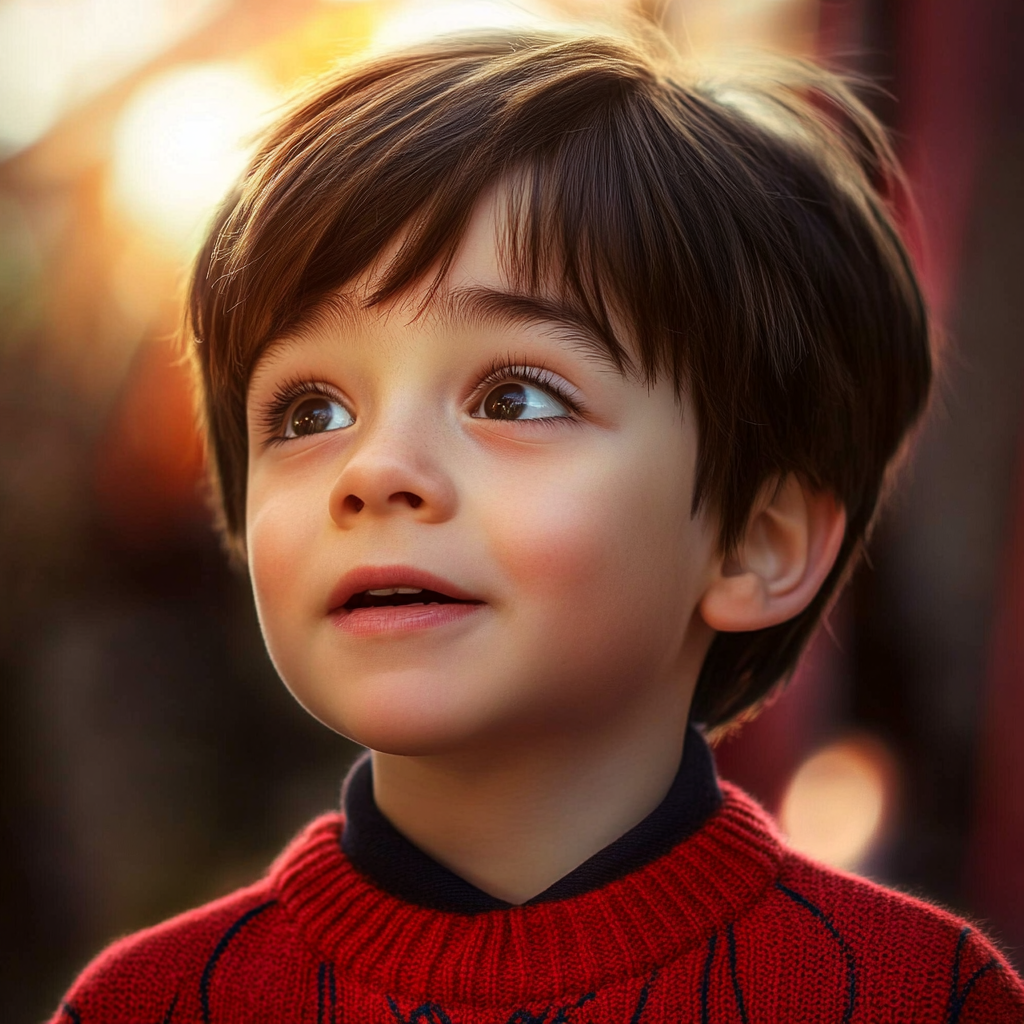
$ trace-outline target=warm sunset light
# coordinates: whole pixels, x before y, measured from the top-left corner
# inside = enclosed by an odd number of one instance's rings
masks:
[[[113,163],[113,194],[120,207],[142,225],[183,251],[191,247],[199,231],[244,166],[250,138],[279,99],[267,85],[245,66],[228,64],[182,65],[146,83],[123,110],[117,129]]]
[[[780,810],[780,822],[793,847],[805,854],[835,867],[852,870],[863,864],[880,835],[891,805],[894,773],[890,755],[878,742],[864,738],[850,738],[829,745],[808,758],[795,773],[786,791]]]
[[[0,153],[10,153],[31,144],[44,134],[66,111],[96,93],[206,21],[223,4],[222,0],[91,0],[4,0],[0,5]]]
[[[429,5],[421,2],[407,2],[400,5],[382,23],[377,34],[378,40],[382,45],[393,46],[431,36],[489,27],[512,27],[536,24],[539,17],[551,17],[552,11],[543,3],[514,3],[507,0],[451,0]]]

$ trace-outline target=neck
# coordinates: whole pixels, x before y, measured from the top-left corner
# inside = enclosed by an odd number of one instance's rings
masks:
[[[657,721],[638,721],[628,728],[619,723],[613,735],[559,736],[556,742],[496,749],[493,744],[486,752],[413,757],[373,753],[374,798],[378,808],[404,836],[439,863],[483,891],[509,903],[521,904],[536,896],[644,819],[664,799],[680,763],[688,707],[681,706],[675,715],[666,715],[662,706]]]

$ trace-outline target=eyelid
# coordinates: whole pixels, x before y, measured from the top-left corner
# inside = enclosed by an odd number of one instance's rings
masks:
[[[298,400],[312,396],[319,396],[339,403],[355,418],[351,404],[337,388],[321,380],[311,380],[300,378],[288,378],[276,385],[273,395],[264,402],[260,403],[255,411],[255,418],[264,437],[262,444],[268,446],[294,440],[283,433],[285,416]]]

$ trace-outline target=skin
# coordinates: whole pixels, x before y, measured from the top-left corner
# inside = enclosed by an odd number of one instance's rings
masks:
[[[612,367],[593,341],[559,323],[497,321],[452,300],[478,290],[509,291],[497,248],[503,204],[498,191],[479,205],[444,284],[444,298],[423,308],[426,284],[390,304],[367,311],[351,300],[264,354],[250,381],[246,551],[261,625],[273,663],[295,697],[322,723],[372,750],[378,807],[411,841],[474,885],[513,904],[527,901],[644,818],[662,800],[677,769],[693,688],[715,629],[756,628],[798,613],[821,584],[842,538],[842,512],[830,497],[812,494],[792,477],[769,490],[752,514],[747,542],[726,558],[718,551],[716,521],[689,514],[697,446],[694,418],[667,381],[650,387]],[[340,579],[357,567],[406,565],[442,576],[481,603],[456,621],[420,629],[397,628],[361,636],[341,627],[331,603]],[[543,417],[511,420],[483,416],[481,380],[495,361],[540,369],[565,397],[530,382],[528,392]],[[289,420],[267,411],[287,381],[316,381],[336,395],[334,429],[281,439]],[[345,290],[355,300],[372,289],[373,272]]]

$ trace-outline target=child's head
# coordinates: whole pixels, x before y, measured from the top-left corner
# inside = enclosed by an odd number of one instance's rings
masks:
[[[457,625],[475,605],[446,605],[478,672],[493,664],[540,679],[574,658],[629,672],[599,641],[606,633],[629,633],[636,670],[675,671],[696,655],[693,718],[717,727],[756,703],[787,673],[863,543],[891,462],[926,400],[930,376],[928,325],[918,287],[888,209],[900,176],[878,125],[836,78],[791,61],[709,78],[634,42],[538,34],[443,40],[352,66],[319,83],[272,129],[200,256],[190,296],[209,442],[228,540],[250,560],[268,644],[283,676],[315,713],[336,725],[297,675],[320,627],[331,630],[352,586],[377,590],[400,581],[345,577],[355,567],[400,565],[428,569],[514,625],[507,650],[488,630]],[[718,614],[707,592],[760,560],[763,577],[786,546],[817,546],[815,569],[789,597],[757,614]],[[429,629],[416,641],[366,647],[389,673],[430,655]],[[789,537],[785,519],[793,511],[818,525]],[[562,616],[541,641],[532,629],[556,607]],[[565,588],[544,590],[544,579],[561,574]],[[474,579],[477,556],[494,564]]]

